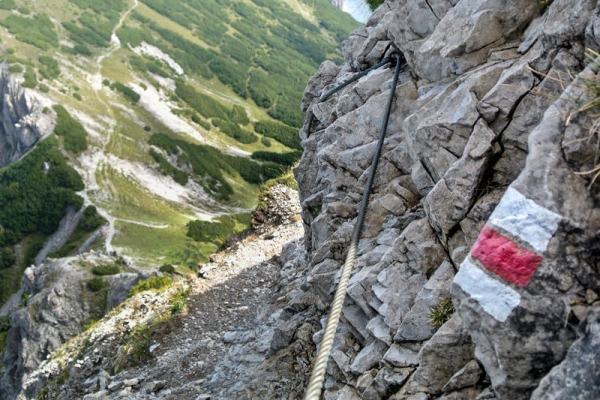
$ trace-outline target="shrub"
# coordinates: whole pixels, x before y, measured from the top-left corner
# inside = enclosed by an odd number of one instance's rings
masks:
[[[26,71],[24,74],[24,81],[22,85],[24,87],[31,88],[35,88],[37,85],[37,77],[34,69],[30,67],[26,67]]]
[[[199,125],[206,130],[209,131],[211,127],[209,123],[201,119],[199,115],[195,113],[191,116],[192,121]]]
[[[151,127],[146,125],[143,129],[148,132],[152,131],[151,130]]]
[[[16,39],[22,42],[28,43],[45,51],[52,47],[58,47],[58,35],[54,29],[54,25],[46,14],[36,14],[33,18],[23,17],[11,14],[1,23],[11,33],[15,35]]]
[[[92,269],[92,273],[95,275],[101,276],[112,275],[118,274],[120,271],[119,267],[115,265],[97,265],[99,266],[94,266]]]
[[[261,140],[262,144],[266,147],[271,147],[272,145],[271,141],[266,137],[262,137]]]
[[[382,4],[384,0],[366,0],[366,2],[371,10],[373,11]]]
[[[302,151],[297,151],[284,153],[280,153],[263,151],[257,151],[252,154],[251,158],[264,161],[270,161],[286,166],[291,166],[295,164],[299,160],[302,155]]]
[[[115,89],[120,92],[128,99],[134,104],[138,102],[140,98],[139,94],[129,87],[119,82],[114,82],[114,83],[110,85],[111,89]]]
[[[103,78],[102,84],[105,86],[110,86],[111,84],[109,80],[105,78],[104,80]]]
[[[42,76],[46,79],[51,80],[57,78],[60,74],[60,70],[58,62],[54,58],[47,56],[42,55],[37,59],[40,63],[39,71]]]
[[[74,92],[73,95],[73,97],[80,101],[84,100],[83,99],[80,93],[76,92]]]
[[[53,106],[53,108],[57,114],[57,123],[54,130],[57,135],[64,137],[64,145],[67,150],[77,153],[87,149],[87,132],[81,123],[72,118],[63,106],[57,104]],[[80,96],[77,92],[72,95],[78,94]]]
[[[262,120],[257,122],[254,128],[256,132],[261,134],[264,136],[275,139],[286,146],[298,150],[302,150],[301,141],[298,134],[298,130],[294,128],[279,122],[264,120]]]
[[[155,276],[148,279],[144,280],[140,282],[136,285],[132,287],[129,293],[129,298],[141,292],[149,290],[159,290],[164,289],[169,286],[170,286],[172,282],[171,278],[164,276]]]
[[[18,64],[14,64],[9,67],[8,70],[11,73],[19,73],[23,72],[23,68],[22,66]]]
[[[163,264],[159,269],[160,272],[172,274],[175,273],[175,268],[173,265],[169,264]]]
[[[16,8],[17,7],[14,0],[0,0],[0,9],[7,10],[12,10]]]
[[[88,281],[87,284],[88,289],[94,292],[97,292],[103,289],[107,286],[107,283],[100,277],[95,277]]]
[[[225,120],[218,118],[213,118],[212,121],[215,126],[219,127],[220,131],[233,138],[241,143],[247,144],[252,143],[258,141],[258,137],[253,133],[245,130],[240,127],[238,123],[233,122]]]
[[[39,90],[44,93],[48,93],[50,89],[49,88],[46,84],[41,83],[38,87]],[[49,110],[46,106],[45,109],[49,111]],[[46,113],[48,112],[44,112],[44,110],[41,112]]]
[[[77,54],[87,56],[91,56],[92,54],[91,50],[86,46],[82,44],[78,44],[74,46],[72,50],[73,54]]]

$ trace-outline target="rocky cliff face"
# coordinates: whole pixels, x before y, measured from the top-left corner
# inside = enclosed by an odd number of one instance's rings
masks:
[[[325,61],[307,86],[302,108],[315,114],[313,124],[302,128],[304,155],[295,172],[299,185],[305,231],[304,249],[288,250],[283,259],[294,273],[282,276],[281,307],[267,360],[256,367],[246,385],[236,385],[238,398],[280,398],[302,394],[344,259],[375,146],[392,77],[389,67],[374,71],[320,104],[318,96],[381,59],[391,42],[403,53],[407,63],[398,85],[387,136],[340,325],[327,370],[324,398],[355,399],[594,398],[600,386],[597,373],[599,288],[597,233],[600,227],[599,183],[593,183],[598,159],[596,113],[586,106],[598,96],[589,88],[598,80],[596,66],[585,55],[585,48],[598,49],[600,38],[597,2],[556,0],[545,7],[534,1],[389,1],[343,44],[346,61],[341,67]],[[235,354],[223,365],[243,365],[244,354]],[[212,384],[218,386],[228,381],[221,372]]]
[[[53,131],[56,122],[54,112],[43,113],[44,107],[49,105],[42,99],[21,87],[17,79],[13,76],[8,75],[5,66],[1,66],[0,72],[0,167],[6,166],[16,161],[35,146],[40,139]]]
[[[113,258],[100,254],[89,253],[84,257],[74,257],[45,262],[38,266],[32,266],[25,271],[20,291],[12,297],[21,301],[14,304],[10,314],[11,328],[8,333],[7,343],[2,361],[3,369],[0,379],[0,394],[2,398],[9,399],[16,398],[28,377],[52,351],[56,350],[64,343],[81,332],[85,324],[100,317],[126,299],[129,288],[140,279],[148,276],[135,273],[123,273],[103,278],[108,287],[96,293],[91,293],[84,288],[93,275],[83,266],[91,264],[95,265],[114,262]],[[37,387],[28,396],[35,397]]]

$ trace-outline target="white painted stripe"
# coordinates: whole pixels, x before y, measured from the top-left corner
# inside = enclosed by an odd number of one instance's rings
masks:
[[[521,298],[520,294],[511,288],[492,278],[479,268],[472,263],[469,255],[462,264],[459,271],[454,279],[454,283],[459,286],[475,300],[477,301],[486,312],[500,322],[505,322],[512,311],[520,302]]]
[[[545,251],[562,218],[561,216],[537,204],[533,201],[528,199],[515,189],[509,188],[492,214],[488,222],[511,233],[531,245],[536,251],[541,252]]]

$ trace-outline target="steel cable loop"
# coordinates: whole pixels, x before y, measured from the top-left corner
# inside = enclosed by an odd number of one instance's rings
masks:
[[[356,74],[353,77],[326,93],[321,95],[317,104],[325,101],[334,94],[345,87],[361,78],[366,75],[370,72],[383,66],[393,61],[393,56],[389,56],[391,57],[386,57],[380,62],[367,69]],[[307,139],[310,135],[310,131],[314,116],[312,109],[311,108],[310,113],[308,120],[307,129]]]
[[[401,61],[401,55],[396,53],[392,56],[396,58],[396,65],[388,102],[376,150],[374,154],[370,170],[365,188],[351,242],[349,248],[345,263],[342,270],[340,281],[336,290],[331,310],[324,333],[320,348],[315,362],[304,400],[319,400],[325,376],[327,363],[334,340],[342,309],[346,294],[347,287],[354,264],[358,244],[364,221],[365,216],[369,201],[369,197],[383,147],[384,140],[386,135],[391,109],[395,93],[395,89],[397,84]]]

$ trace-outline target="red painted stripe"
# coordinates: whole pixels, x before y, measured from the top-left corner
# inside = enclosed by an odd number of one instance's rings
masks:
[[[527,285],[542,261],[542,257],[533,252],[519,246],[507,238],[485,225],[471,251],[472,256],[483,264],[488,270],[510,282],[522,287]]]

